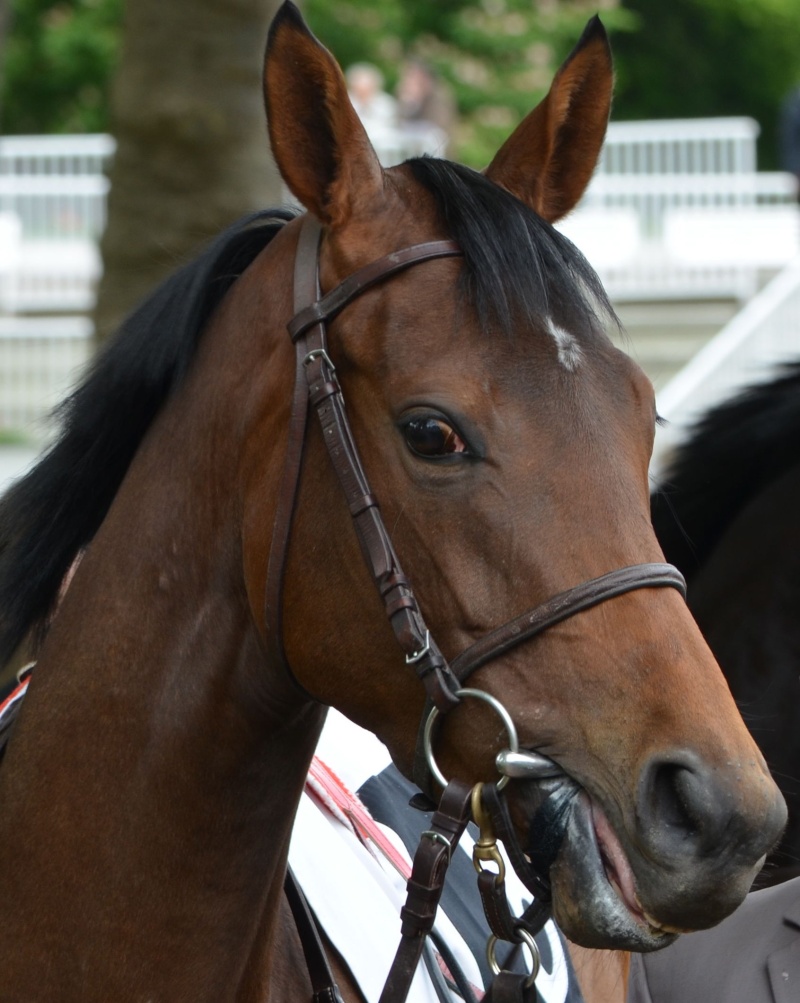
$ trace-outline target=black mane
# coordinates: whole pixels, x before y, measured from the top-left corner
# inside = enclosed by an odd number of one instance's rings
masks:
[[[518,199],[474,170],[445,160],[424,157],[407,162],[416,180],[433,194],[441,216],[449,232],[462,249],[466,266],[461,275],[469,298],[485,327],[495,326],[511,335],[517,321],[543,323],[549,316],[577,335],[590,336],[605,320],[617,324],[613,309],[596,273],[574,244]]]
[[[800,461],[800,361],[787,366],[775,380],[752,388],[709,412],[695,427],[689,440],[680,449],[664,478],[663,484],[651,499],[654,528],[667,558],[689,577],[701,567],[733,519],[760,490]]]
[[[46,617],[63,578],[77,552],[90,541],[98,529],[150,424],[188,369],[207,320],[230,286],[294,213],[274,209],[245,218],[215,239],[199,258],[174,274],[134,311],[90,369],[80,385],[57,410],[62,430],[57,440],[35,467],[0,499],[0,667],[5,664],[31,628]]]

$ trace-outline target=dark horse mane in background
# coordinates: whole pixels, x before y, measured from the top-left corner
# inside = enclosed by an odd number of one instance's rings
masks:
[[[101,524],[143,438],[160,409],[187,372],[206,323],[232,284],[297,211],[272,208],[245,218],[226,230],[197,258],[164,282],[126,321],[71,396],[58,409],[62,432],[45,457],[0,500],[0,670],[33,628],[45,623],[74,556],[90,542]],[[465,295],[483,321],[511,337],[517,315],[538,319],[549,313],[560,317],[585,339],[591,337],[600,317],[615,324],[615,315],[597,276],[576,247],[539,216],[470,168],[425,156],[407,162],[416,179],[432,193],[446,227],[463,249],[465,266],[461,277]],[[560,289],[579,289],[572,302],[562,297]]]
[[[696,425],[689,440],[680,448],[664,479],[663,485],[652,495],[652,515],[658,537],[668,559],[676,564],[688,579],[702,566],[731,522],[754,495],[797,463],[800,456],[800,362],[787,366],[775,381],[753,387],[731,400],[715,408]]]
[[[680,449],[652,499],[653,524],[667,560],[677,565],[688,579],[688,603],[728,680],[731,690],[789,805],[790,819],[782,845],[769,863],[778,878],[800,871],[800,587],[800,361],[785,366],[774,380],[751,388],[713,410],[698,423],[688,441]]]

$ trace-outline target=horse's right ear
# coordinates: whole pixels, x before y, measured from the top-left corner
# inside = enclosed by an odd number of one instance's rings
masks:
[[[289,189],[304,206],[326,224],[340,225],[381,196],[383,190],[382,169],[364,129],[350,101],[344,76],[334,58],[310,32],[296,6],[286,0],[274,18],[270,31],[265,58],[264,89],[272,151],[281,174]]]

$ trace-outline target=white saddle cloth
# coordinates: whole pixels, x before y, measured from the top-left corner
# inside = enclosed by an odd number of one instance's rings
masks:
[[[291,841],[290,864],[322,927],[348,965],[368,1003],[377,1003],[400,939],[400,909],[405,900],[405,880],[382,854],[369,852],[350,825],[326,809],[306,792],[301,800]],[[355,791],[369,778],[380,773],[391,762],[386,748],[371,734],[357,727],[337,712],[331,711],[317,750],[318,756],[331,768],[350,791]],[[535,985],[544,1003],[566,1003],[569,990],[569,971],[560,936],[551,922],[545,928],[553,957],[552,972],[541,970]],[[440,908],[435,927],[450,948],[470,982],[479,989],[483,983],[476,959],[450,920]],[[419,966],[409,996],[410,1003],[439,1003],[424,965]],[[507,875],[507,892],[512,911],[521,913],[523,898],[531,898],[509,867]],[[382,830],[410,865],[410,859],[399,837],[383,825]],[[457,852],[472,854],[473,839],[466,833]]]

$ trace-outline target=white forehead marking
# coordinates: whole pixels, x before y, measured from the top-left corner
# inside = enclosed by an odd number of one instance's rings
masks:
[[[581,348],[576,338],[555,323],[549,316],[547,322],[548,333],[553,337],[557,347],[559,363],[572,372],[576,370],[582,356]]]

